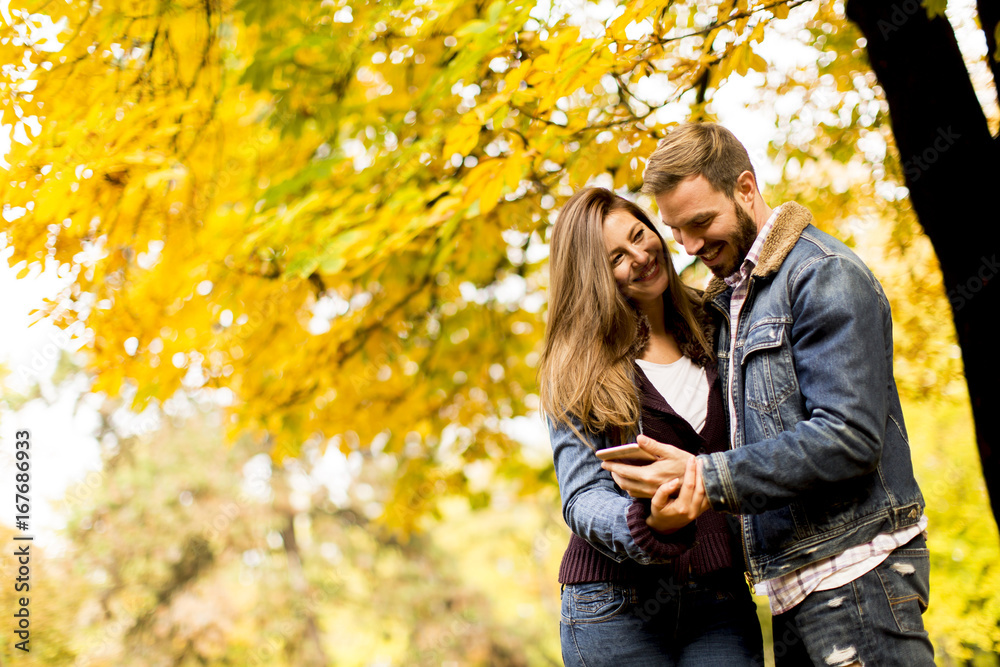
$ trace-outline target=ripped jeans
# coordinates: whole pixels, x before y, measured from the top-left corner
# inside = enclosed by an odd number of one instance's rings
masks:
[[[929,555],[923,535],[919,535],[908,543],[895,550],[878,567],[839,588],[811,593],[804,601],[792,609],[773,618],[773,642],[776,667],[799,667],[805,665],[844,667],[851,665],[877,666],[934,667],[933,649],[922,623],[922,613],[927,607],[929,595]]]

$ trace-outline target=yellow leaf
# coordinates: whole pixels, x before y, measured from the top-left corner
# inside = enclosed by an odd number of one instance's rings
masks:
[[[485,183],[480,194],[479,200],[480,206],[480,214],[485,215],[494,209],[499,204],[505,186],[505,182],[503,178],[494,178]]]
[[[635,21],[642,20],[647,7],[645,2],[636,2],[626,6],[625,11],[617,18],[612,22],[608,30],[609,34],[616,40],[620,42],[628,41],[625,31],[628,26]]]
[[[523,152],[519,152],[506,160],[503,171],[503,176],[502,180],[505,185],[513,191],[519,186],[522,177],[527,156]]]
[[[463,204],[467,206],[478,200],[482,206],[481,196],[488,183],[495,180],[500,171],[504,166],[504,159],[494,159],[481,162],[474,168],[464,180],[466,186],[466,190],[463,199]]]
[[[187,170],[181,165],[176,165],[169,168],[153,172],[146,175],[144,182],[146,188],[152,188],[159,184],[170,181],[182,181],[187,175]]]
[[[481,126],[474,114],[466,114],[459,123],[448,132],[442,153],[446,158],[456,154],[466,156],[474,149],[478,142]]]
[[[503,79],[504,85],[503,93],[509,96],[519,88],[520,84],[532,69],[532,60],[525,60],[517,67],[509,71]]]

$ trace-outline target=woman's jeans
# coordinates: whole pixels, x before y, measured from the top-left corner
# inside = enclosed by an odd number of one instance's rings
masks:
[[[567,666],[610,667],[654,666],[661,667],[682,666],[715,667],[764,666],[762,640],[755,606],[742,573],[730,570],[680,583],[665,579],[642,585],[626,585],[607,583],[568,584],[562,591],[561,643],[563,660]]]

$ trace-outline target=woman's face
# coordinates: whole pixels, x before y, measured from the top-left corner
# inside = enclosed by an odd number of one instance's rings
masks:
[[[637,218],[626,210],[616,210],[605,218],[603,229],[605,245],[616,281],[623,295],[637,303],[641,303],[660,298],[668,286],[668,276],[665,263],[669,260],[665,255],[660,238]]]

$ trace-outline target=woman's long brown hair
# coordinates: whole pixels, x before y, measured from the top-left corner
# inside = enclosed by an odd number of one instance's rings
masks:
[[[550,244],[547,327],[539,371],[541,405],[548,418],[566,425],[586,442],[572,421],[576,419],[590,433],[608,432],[614,445],[633,440],[641,409],[635,382],[633,361],[645,343],[642,332],[644,316],[618,289],[604,242],[603,224],[612,211],[625,210],[644,224],[663,244],[668,287],[664,294],[666,327],[674,336],[683,353],[702,366],[714,356],[696,292],[680,281],[664,240],[640,207],[605,188],[587,188],[575,194],[562,208],[553,229]]]

